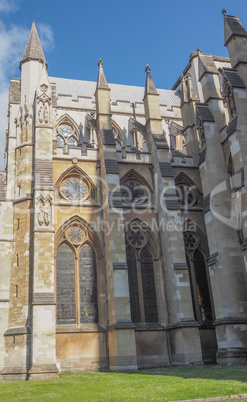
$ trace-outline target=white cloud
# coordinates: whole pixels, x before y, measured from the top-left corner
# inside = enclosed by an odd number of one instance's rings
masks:
[[[44,52],[50,52],[54,47],[54,36],[52,28],[49,25],[41,23],[37,23],[37,28]]]
[[[5,139],[5,134],[7,127],[7,116],[8,94],[9,78],[19,78],[19,64],[27,42],[30,33],[30,29],[27,29],[19,25],[14,25],[7,27],[0,19],[0,170],[3,170],[4,166],[3,160]],[[54,40],[52,28],[45,24],[39,24],[38,29],[42,45],[45,52],[49,52],[54,46]],[[0,11],[6,1],[0,0]]]
[[[10,12],[18,10],[19,6],[19,1],[17,0],[0,0],[0,12]]]

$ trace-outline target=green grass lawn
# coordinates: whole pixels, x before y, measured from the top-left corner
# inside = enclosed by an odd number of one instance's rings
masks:
[[[62,375],[57,379],[34,381],[28,381],[0,382],[0,401],[81,401],[127,401],[131,400],[140,401],[144,400],[149,401],[153,400],[168,401],[219,396],[226,396],[247,393],[247,366],[224,367],[222,366],[198,366],[194,367],[179,367],[143,370],[133,373],[91,372],[73,375]]]

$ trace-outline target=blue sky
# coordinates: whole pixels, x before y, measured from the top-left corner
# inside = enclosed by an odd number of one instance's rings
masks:
[[[104,69],[108,82],[143,86],[145,82],[145,65],[149,63],[156,88],[171,88],[188,62],[190,53],[199,47],[203,52],[223,56],[228,55],[223,42],[223,17],[221,13],[222,8],[227,9],[227,14],[239,16],[243,24],[247,30],[247,0],[209,0],[202,2],[195,0],[131,0],[120,1],[116,0],[94,1],[90,2],[74,0],[68,1],[43,0],[39,2],[32,0],[0,0],[0,140],[3,145],[4,131],[7,127],[6,118],[7,97],[9,77],[20,77],[19,64],[31,28],[32,20],[35,20],[41,39],[48,64],[48,74],[54,76],[95,81],[98,73],[97,61],[101,57],[104,62]],[[0,145],[0,170],[3,169],[3,146]]]

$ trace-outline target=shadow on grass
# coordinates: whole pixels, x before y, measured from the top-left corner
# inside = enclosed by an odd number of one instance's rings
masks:
[[[247,384],[247,365],[235,366],[229,366],[212,365],[208,366],[188,366],[180,367],[172,366],[157,368],[141,369],[135,372],[122,372],[122,374],[131,375],[142,375],[163,376],[167,376],[180,377],[185,379],[194,378],[203,379],[224,380],[228,380],[246,382]],[[109,373],[115,373],[107,371]]]

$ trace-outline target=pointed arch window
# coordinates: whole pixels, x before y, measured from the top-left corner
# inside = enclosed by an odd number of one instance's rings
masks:
[[[79,135],[79,129],[77,125],[74,121],[69,115],[66,114],[61,117],[60,118],[57,123],[57,147],[63,147],[63,149],[64,153],[68,153],[70,148],[73,148],[78,147]]]
[[[63,242],[60,246],[57,252],[56,261],[56,291],[57,313],[57,323],[62,324],[76,323],[75,304],[75,283],[74,260],[74,254],[70,246]]]
[[[95,199],[95,195],[96,189],[92,181],[86,173],[82,171],[79,167],[76,166],[69,169],[63,173],[56,183],[57,190],[56,194],[58,198],[63,199],[69,202],[79,202],[79,203]]]
[[[201,195],[197,187],[193,181],[185,174],[182,172],[175,178],[176,190],[178,201],[181,206],[185,208],[188,208],[196,206],[201,204]]]
[[[126,235],[127,245],[127,257],[128,273],[130,297],[131,315],[132,321],[136,323],[159,323],[156,287],[154,265],[154,261],[152,253],[152,249],[148,233],[145,229],[141,228],[138,222],[134,222],[131,226]]]
[[[205,324],[213,322],[213,313],[212,306],[210,285],[205,258],[202,252],[200,245],[200,239],[196,233],[191,231],[185,231],[184,234],[184,241],[186,252],[186,258],[189,269],[193,307],[195,319],[200,322]]]
[[[74,221],[60,234],[59,245],[56,256],[56,291],[57,313],[57,324],[97,324],[99,321],[98,306],[98,289],[97,273],[96,254],[87,229],[78,221]]]
[[[146,204],[151,201],[151,188],[147,182],[139,173],[132,169],[123,176],[121,180],[121,193],[123,202],[130,205],[135,206]]]

